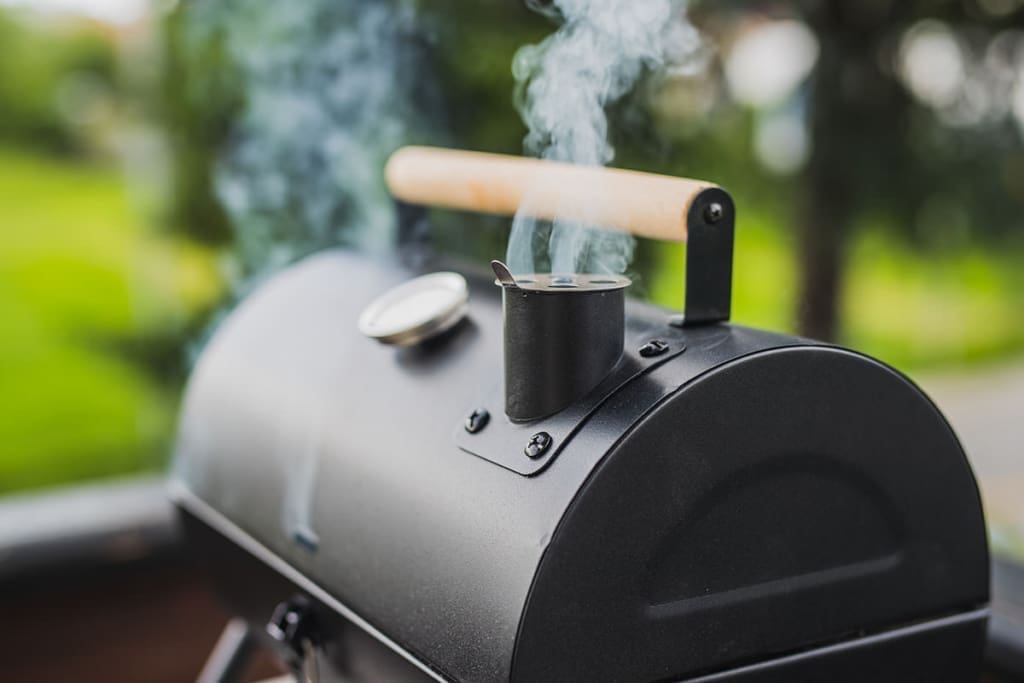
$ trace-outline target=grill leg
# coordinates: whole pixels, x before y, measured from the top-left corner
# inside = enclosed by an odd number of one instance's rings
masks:
[[[240,683],[246,667],[249,662],[256,643],[249,625],[243,619],[232,619],[226,626],[197,679],[197,683]]]

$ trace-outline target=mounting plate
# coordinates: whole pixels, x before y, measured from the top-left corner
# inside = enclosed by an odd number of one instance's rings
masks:
[[[474,410],[484,409],[491,415],[485,427],[471,434],[461,421],[454,430],[455,441],[460,449],[525,476],[534,476],[550,465],[587,419],[611,396],[625,385],[685,351],[684,331],[669,325],[667,321],[663,328],[653,329],[648,325],[632,330],[626,325],[624,355],[609,375],[583,399],[551,416],[527,422],[512,422],[504,412],[505,394],[499,382],[477,406],[467,406],[466,415],[470,415]],[[548,433],[552,442],[541,455],[534,457],[528,456],[525,451],[533,436],[543,432]],[[650,347],[641,354],[641,348],[655,340],[664,342],[664,351],[660,347],[652,354]]]

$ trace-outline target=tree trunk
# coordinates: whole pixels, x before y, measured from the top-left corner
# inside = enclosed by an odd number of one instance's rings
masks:
[[[841,300],[844,265],[843,255],[850,219],[848,207],[844,205],[842,184],[833,182],[819,175],[812,175],[798,224],[799,255],[800,263],[797,321],[799,333],[804,336],[825,341],[835,341],[839,330],[839,311]]]
[[[839,3],[822,3],[807,17],[819,40],[820,54],[811,77],[808,126],[811,143],[811,153],[803,175],[803,198],[798,210],[799,289],[796,316],[799,334],[826,341],[835,341],[839,330],[839,311],[843,284],[844,247],[852,218],[850,165],[850,160],[846,155],[851,130],[842,130],[849,114],[844,102],[842,83],[844,69],[850,56],[844,46],[844,24]]]

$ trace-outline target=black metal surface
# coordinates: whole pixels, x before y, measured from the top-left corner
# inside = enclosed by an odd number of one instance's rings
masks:
[[[715,674],[686,679],[686,683],[860,683],[887,681],[903,683],[960,683],[977,681],[981,653],[984,643],[986,613],[982,610],[934,620],[865,637],[858,637],[843,642]]]
[[[267,623],[264,630],[275,644],[288,669],[301,681],[306,672],[306,649],[321,645],[319,633],[322,629],[316,623],[311,600],[299,594],[278,604]]]
[[[542,291],[505,286],[503,290],[504,326],[505,413],[513,421],[523,422],[547,417],[562,410],[590,393],[613,369],[622,355],[624,337],[624,289]]]
[[[355,323],[362,308],[384,290],[418,273],[341,250],[318,255],[270,280],[232,312],[197,363],[186,393],[177,451],[176,476],[193,493],[324,588],[401,642],[417,644],[423,658],[455,680],[508,680],[516,633],[535,570],[566,507],[607,447],[557,458],[541,477],[524,477],[459,449],[452,432],[465,436],[464,418],[481,404],[481,391],[500,386],[502,342],[501,300],[490,272],[472,278],[469,319],[446,337],[419,347],[391,350],[359,335]],[[618,435],[659,400],[708,367],[757,349],[805,341],[739,327],[707,326],[683,331],[689,349],[677,357],[650,359],[659,365],[615,395],[631,399],[587,420],[587,430],[613,428]],[[666,311],[628,301],[630,329],[647,332],[642,341],[663,335]],[[314,554],[295,542],[292,514],[320,538]],[[519,461],[533,462],[521,452],[535,429],[527,428],[511,450]],[[482,438],[506,419],[499,403]]]
[[[260,646],[280,656],[281,651],[263,628],[267,621],[274,618],[275,605],[284,604],[301,596],[308,606],[310,619],[315,619],[317,640],[321,643],[316,650],[318,683],[422,683],[439,680],[437,676],[422,670],[340,613],[337,607],[310,594],[309,585],[300,585],[272,567],[276,560],[265,549],[251,545],[247,549],[232,535],[235,530],[221,526],[216,529],[192,514],[184,512],[182,521],[196,550],[201,554],[220,592],[230,607],[246,624],[246,641],[240,659],[232,663],[231,674],[240,674],[238,667],[253,648]],[[200,683],[219,681],[215,678],[201,679]],[[284,659],[280,663],[287,667],[292,663]]]
[[[313,258],[269,282],[231,316],[203,354],[186,394],[176,470],[182,507],[214,527],[202,542],[226,546],[210,555],[249,622],[264,624],[275,604],[301,591],[315,599],[318,621],[339,615],[357,628],[326,631],[321,640],[328,651],[353,633],[392,644],[443,678],[460,681],[665,681],[721,672],[973,611],[987,599],[987,554],[977,490],[956,438],[928,400],[903,377],[862,356],[795,338],[723,324],[669,328],[665,311],[633,302],[626,303],[626,351],[638,365],[622,380],[546,420],[516,426],[501,410],[502,314],[497,290],[489,276],[472,280],[469,320],[444,338],[410,349],[389,349],[359,336],[354,323],[364,303],[415,272],[335,251]],[[490,453],[467,454],[464,443],[489,440],[536,476],[522,476]],[[320,539],[315,552],[295,544],[292,521],[297,518]],[[537,432],[548,432],[552,444],[534,461],[523,451]],[[643,359],[638,349],[655,338],[679,345],[662,355]],[[247,586],[253,572],[288,577],[280,587]],[[473,435],[465,429],[467,415],[488,409],[491,420]],[[222,560],[235,547],[259,546],[258,553]],[[554,418],[580,411],[567,433]],[[968,661],[973,642],[965,635],[957,644]],[[955,652],[948,639],[931,642]]]
[[[684,315],[681,321],[684,326],[709,324],[729,320],[731,313],[731,296],[735,218],[735,209],[730,194],[718,187],[702,190],[692,202],[687,219],[686,294]]]
[[[554,460],[588,418],[605,400],[625,385],[684,351],[688,334],[667,324],[668,318],[663,317],[659,327],[653,320],[632,321],[625,333],[625,349],[618,363],[597,387],[565,409],[549,417],[526,423],[512,421],[500,410],[506,395],[500,385],[496,385],[480,401],[481,405],[491,407],[494,417],[488,421],[487,428],[470,432],[454,430],[455,443],[467,452],[523,475],[531,476],[540,472]],[[524,447],[537,431],[543,431],[551,437],[550,447],[530,457],[524,457]],[[661,334],[666,348],[663,353],[645,356],[642,351],[653,333]],[[650,406],[662,396],[657,392],[643,396]]]
[[[1024,566],[1009,560],[996,558],[993,562],[992,591],[992,614],[989,632],[989,640],[986,652],[986,659],[992,667],[1004,675],[1012,676],[1014,680],[1024,680]]]
[[[964,454],[944,419],[910,382],[875,361],[840,349],[795,347],[749,355],[720,366],[691,383],[626,431],[568,509],[539,568],[520,630],[513,678],[525,681],[612,681],[680,678],[848,636],[852,632],[870,633],[980,607],[988,601],[988,564],[984,523],[978,494]],[[584,430],[561,458],[571,458],[573,449],[612,447],[590,443],[592,430]],[[563,653],[585,651],[589,656],[567,659]]]

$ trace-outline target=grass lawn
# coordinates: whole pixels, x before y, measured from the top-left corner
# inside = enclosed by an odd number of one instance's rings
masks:
[[[0,492],[155,468],[165,463],[176,400],[176,389],[159,382],[124,350],[144,339],[169,335],[183,329],[192,313],[212,304],[220,293],[212,255],[188,244],[148,232],[139,210],[130,203],[121,174],[115,169],[76,164],[0,149],[0,319],[4,322],[0,342]]]

